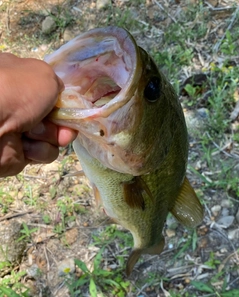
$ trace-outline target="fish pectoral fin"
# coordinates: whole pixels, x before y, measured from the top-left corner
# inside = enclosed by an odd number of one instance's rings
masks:
[[[81,176],[85,176],[85,174],[83,170],[79,170],[81,171],[72,172],[74,173],[69,173],[63,176],[65,178],[66,177]]]
[[[96,203],[96,205],[98,208],[102,205],[102,201],[99,190],[98,189],[95,185],[96,184],[92,184],[92,186],[93,190]]]
[[[170,211],[178,221],[187,227],[192,228],[196,226],[202,222],[203,218],[203,208],[194,190],[190,184],[186,176],[180,190],[179,194],[175,201],[175,203],[173,207]]]
[[[163,237],[162,240],[157,244],[151,247],[144,249],[133,249],[127,261],[126,268],[126,274],[128,277],[131,273],[135,265],[142,254],[146,254],[155,255],[160,254],[163,250],[165,243],[165,241]]]
[[[146,183],[142,178],[138,176],[139,177],[134,177],[131,181],[123,183],[124,195],[125,202],[132,208],[139,208],[143,210],[145,210],[145,203],[143,194],[145,194],[149,196],[152,201],[153,201],[153,197],[151,192]]]

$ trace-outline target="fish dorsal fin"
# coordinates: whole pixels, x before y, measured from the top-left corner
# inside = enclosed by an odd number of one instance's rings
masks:
[[[144,199],[143,194],[147,194],[153,202],[153,197],[151,192],[146,183],[142,178],[138,176],[139,177],[134,177],[131,181],[123,183],[124,197],[125,202],[132,208],[141,208],[143,211],[145,208],[145,203]]]
[[[194,190],[190,184],[187,178],[185,177],[183,184],[181,186],[179,194],[172,209],[170,211],[178,221],[187,227],[192,228],[196,226],[202,222],[203,218],[203,208]]]

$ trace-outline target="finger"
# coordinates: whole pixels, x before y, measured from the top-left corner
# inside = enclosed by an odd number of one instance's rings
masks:
[[[68,145],[70,143],[74,141],[77,136],[78,132],[69,128],[65,127],[58,127],[58,144],[63,147]]]
[[[50,163],[54,161],[58,156],[59,155],[59,151],[58,147],[51,144],[50,143],[41,141],[28,139],[24,139],[23,142],[23,147],[25,158],[33,161],[36,163]]]
[[[63,91],[64,91],[65,87],[63,82],[60,77],[59,78],[56,74],[55,77],[56,75],[56,81],[57,79],[59,93]]]
[[[38,125],[28,132],[25,133],[25,136],[31,139],[36,140],[44,141],[56,146],[65,146],[72,142],[76,137],[78,132],[66,127],[60,127],[49,121],[45,120],[41,122]]]
[[[58,127],[54,124],[46,120],[43,121],[39,123],[39,124],[29,131],[23,134],[28,138],[34,140],[36,140],[46,142],[55,146],[58,146]]]
[[[20,134],[6,134],[1,137],[0,146],[0,177],[3,177],[15,175],[21,172],[25,166],[29,163],[29,160],[26,160],[23,153],[22,143],[21,136]]]

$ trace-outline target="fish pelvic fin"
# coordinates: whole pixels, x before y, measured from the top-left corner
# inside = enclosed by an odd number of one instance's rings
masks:
[[[148,195],[151,201],[152,200],[153,202],[153,196],[149,188],[144,180],[139,176],[135,177],[131,180],[131,181],[123,183],[124,199],[128,206],[132,208],[139,208],[145,211],[145,207],[144,194]]]
[[[127,261],[126,268],[126,275],[129,277],[135,265],[142,254],[149,254],[153,255],[157,254],[159,255],[163,250],[165,243],[165,241],[163,237],[162,240],[157,244],[151,247],[144,249],[133,249]]]
[[[92,184],[93,191],[96,203],[96,205],[98,208],[102,205],[102,201],[99,190],[98,189],[95,185],[96,184]]]
[[[193,228],[202,222],[203,218],[203,208],[195,192],[187,178],[186,176],[183,183],[181,186],[179,194],[172,209],[170,211],[179,222],[185,226],[189,228]]]

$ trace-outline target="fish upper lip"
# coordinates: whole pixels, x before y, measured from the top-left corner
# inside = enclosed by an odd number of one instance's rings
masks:
[[[69,109],[74,109],[74,115],[79,120],[100,117],[107,117],[113,112],[127,103],[133,97],[136,85],[141,75],[141,70],[137,45],[131,36],[126,30],[116,27],[105,27],[91,30],[77,37],[63,46],[55,52],[46,57],[45,61],[51,65],[57,74],[63,81],[65,85],[65,89],[61,94],[57,105],[60,109],[57,114],[57,118],[60,119],[61,115],[66,119],[66,113],[70,117]],[[68,89],[74,91],[72,95],[68,94],[68,100],[62,100]],[[71,107],[72,102],[70,96],[76,101]]]

